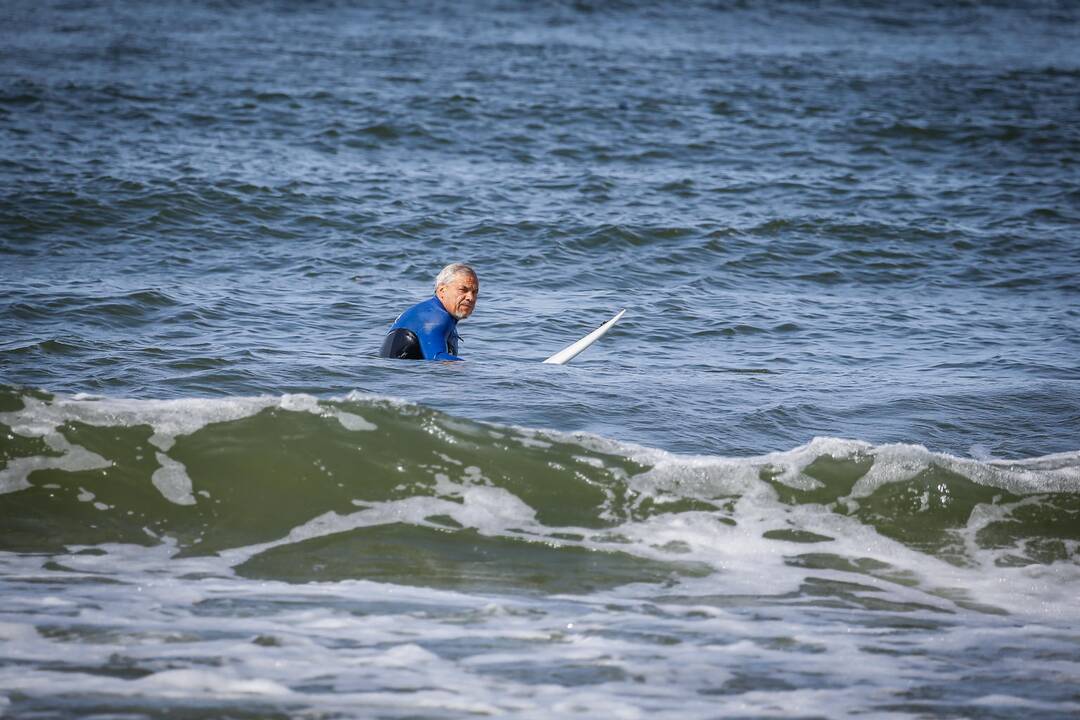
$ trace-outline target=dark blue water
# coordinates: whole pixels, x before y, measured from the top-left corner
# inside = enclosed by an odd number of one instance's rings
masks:
[[[41,717],[189,716],[518,715],[642,716],[1068,716],[1080,707],[1069,683],[1080,671],[1075,633],[1080,469],[1080,10],[1074,2],[981,3],[739,2],[641,3],[13,2],[0,6],[0,508],[5,595],[20,598],[0,621],[0,712]],[[429,295],[435,272],[457,259],[476,266],[482,287],[477,312],[461,325],[463,364],[394,363],[374,356],[396,314]],[[626,307],[617,329],[567,367],[538,362]],[[1016,646],[1032,648],[1023,670],[1008,659]],[[588,570],[576,552],[609,559]],[[415,665],[433,681],[399,675]]]

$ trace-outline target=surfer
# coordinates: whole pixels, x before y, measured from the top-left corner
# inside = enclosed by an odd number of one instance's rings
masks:
[[[409,308],[398,317],[388,331],[378,355],[387,358],[440,360],[462,360],[458,355],[459,336],[456,329],[458,321],[469,317],[474,310],[479,290],[479,281],[476,273],[469,265],[462,263],[451,263],[442,269],[435,279],[434,296]]]

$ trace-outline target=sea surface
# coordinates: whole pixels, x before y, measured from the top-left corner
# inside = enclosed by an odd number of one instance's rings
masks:
[[[1080,5],[1072,1],[984,2],[590,2],[3,1],[0,5],[0,716],[38,720],[446,718],[1059,718],[1080,716]],[[463,363],[391,362],[375,355],[396,314],[430,295],[437,270],[459,259],[475,265],[482,285],[476,313],[461,325]],[[628,312],[611,333],[566,367],[539,362],[623,308]]]

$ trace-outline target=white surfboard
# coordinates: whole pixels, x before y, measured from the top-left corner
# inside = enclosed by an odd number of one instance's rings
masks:
[[[625,309],[622,309],[610,319],[584,337],[544,360],[544,364],[557,364],[562,365],[567,363],[590,346],[611,329],[625,313]]]

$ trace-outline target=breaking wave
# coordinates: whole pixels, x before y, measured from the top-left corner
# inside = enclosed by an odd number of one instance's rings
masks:
[[[0,395],[0,551],[58,553],[115,543],[174,546],[174,558],[221,555],[240,575],[297,582],[361,579],[434,587],[513,592],[583,592],[631,583],[668,583],[720,575],[728,588],[775,566],[855,573],[916,585],[927,567],[960,569],[988,582],[1008,569],[1076,565],[1080,543],[1080,452],[1017,460],[957,458],[915,445],[873,445],[856,440],[818,438],[789,450],[751,457],[687,456],[590,435],[480,423],[399,401],[356,393],[331,399],[294,395],[208,399],[141,400],[56,395],[6,388]]]

